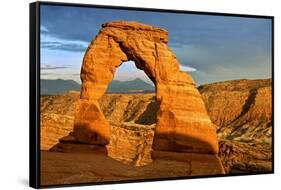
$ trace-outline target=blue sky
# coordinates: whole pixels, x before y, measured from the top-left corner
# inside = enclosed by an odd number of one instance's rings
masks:
[[[93,38],[97,35],[102,23],[117,20],[130,20],[152,25],[166,29],[169,33],[169,48],[173,50],[180,62],[182,70],[187,71],[190,73],[198,85],[212,82],[245,78],[250,79],[271,78],[271,20],[262,18],[253,18],[205,15],[140,11],[78,7],[74,7],[41,5],[41,23],[40,27],[41,47],[41,78],[48,79],[72,79],[80,83],[79,75],[85,50]],[[134,62],[128,62],[122,64],[118,69],[114,79],[117,80],[131,80],[137,77],[149,82],[149,80],[143,72],[135,68]]]

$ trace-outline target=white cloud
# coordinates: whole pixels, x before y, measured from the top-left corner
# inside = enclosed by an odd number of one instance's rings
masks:
[[[113,80],[127,81],[137,79],[135,78],[139,78],[146,82],[150,83],[148,84],[153,84],[153,83],[144,72],[144,71],[141,70],[136,68],[135,63],[132,61],[126,61],[128,62],[123,62],[121,66],[118,68],[117,69]]]
[[[53,50],[61,50],[75,52],[84,52],[87,48],[89,44],[88,42],[77,40],[68,40],[56,37],[41,31],[47,30],[47,28],[41,28],[40,44],[41,48],[43,48]],[[43,27],[42,25],[41,27]]]
[[[40,28],[40,32],[45,32],[46,33],[50,31],[47,29],[48,28],[43,25],[41,25]]]
[[[114,76],[114,80],[126,81],[130,80],[134,80],[135,78],[139,78],[148,83],[153,84],[153,83],[144,72],[144,71],[141,70],[136,68],[135,64],[133,61],[123,62],[122,64],[119,68],[118,67]],[[180,65],[180,69],[183,71],[188,72],[192,72],[197,71],[197,69],[189,66],[186,66]]]
[[[180,65],[180,68],[182,71],[191,72],[197,71],[197,69],[189,66]]]
[[[40,67],[41,71],[44,70],[53,70],[62,69],[66,69],[71,67],[71,65],[57,65],[43,64],[41,62],[41,69]]]
[[[49,73],[45,72],[47,73],[41,73],[41,79],[50,79],[54,80],[58,79],[69,80],[73,80],[80,84],[81,84],[81,82],[80,75],[76,75],[69,73],[55,73],[57,72],[52,73],[48,72]]]

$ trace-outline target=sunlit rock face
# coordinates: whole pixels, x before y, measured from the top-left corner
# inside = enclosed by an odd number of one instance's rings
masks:
[[[102,112],[98,101],[105,92],[109,84],[113,79],[116,70],[124,61],[133,60],[137,68],[143,70],[154,83],[156,90],[156,97],[159,107],[157,111],[155,133],[153,141],[153,149],[158,150],[203,153],[218,153],[218,143],[215,128],[208,115],[202,98],[195,86],[194,82],[190,75],[180,70],[178,61],[175,55],[168,47],[168,32],[160,28],[135,22],[121,21],[115,21],[103,24],[101,29],[96,37],[89,46],[85,54],[81,71],[82,86],[80,100],[74,123],[74,137],[80,142],[85,143],[105,145],[109,143],[110,133],[109,123],[106,119]]]

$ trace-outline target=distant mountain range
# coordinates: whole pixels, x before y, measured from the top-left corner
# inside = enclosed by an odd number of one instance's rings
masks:
[[[153,88],[155,87],[148,83],[147,83],[142,80],[138,78],[135,79],[130,81],[125,81],[113,80],[110,84],[107,90],[108,93],[135,93],[148,92],[152,92],[156,89]],[[64,93],[70,91],[80,91],[81,85],[73,80],[68,80],[58,79],[54,80],[48,79],[41,79],[41,85],[40,83],[41,91],[41,95],[52,95]]]
[[[40,82],[41,95],[50,95],[61,94],[61,93],[75,90],[76,91],[80,91],[80,84],[79,84],[73,80],[65,80],[59,79],[53,80],[45,79],[41,79]]]
[[[130,81],[125,81],[113,80],[110,84],[107,90],[107,92],[129,92],[127,93],[134,92],[141,92],[154,91],[154,86],[150,85],[152,84],[147,83],[142,80],[138,78],[135,79]]]

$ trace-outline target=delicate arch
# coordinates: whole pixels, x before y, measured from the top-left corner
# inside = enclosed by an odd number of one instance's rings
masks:
[[[116,70],[123,61],[133,60],[137,68],[143,70],[147,75],[155,84],[157,101],[159,101],[160,107],[157,113],[157,120],[153,148],[159,150],[166,150],[190,152],[211,153],[218,153],[218,144],[215,129],[208,115],[203,101],[200,94],[196,88],[193,80],[187,73],[180,71],[179,64],[174,54],[168,47],[168,32],[163,29],[135,22],[119,21],[115,21],[103,24],[99,33],[89,46],[85,54],[81,71],[81,78],[82,82],[80,106],[75,117],[74,132],[75,138],[80,142],[105,145],[109,142],[110,136],[110,127],[99,106],[98,100],[105,92],[109,84],[113,78]]]

